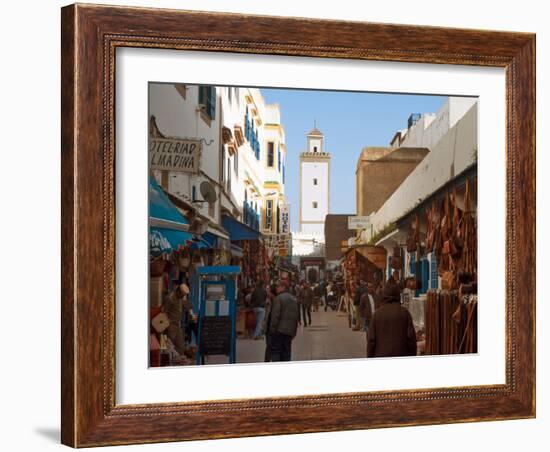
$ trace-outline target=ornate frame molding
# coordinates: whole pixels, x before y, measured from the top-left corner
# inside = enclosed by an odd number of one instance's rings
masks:
[[[62,410],[62,443],[76,447],[352,429],[534,417],[535,413],[535,36],[531,34],[272,17],[85,5],[77,4],[62,8]],[[507,142],[506,147],[507,182],[506,221],[506,384],[499,385],[254,399],[119,406],[115,402],[115,107],[114,102],[116,51],[117,47],[139,47],[393,61],[505,67],[506,73]],[[102,247],[97,246],[97,237],[102,237]]]

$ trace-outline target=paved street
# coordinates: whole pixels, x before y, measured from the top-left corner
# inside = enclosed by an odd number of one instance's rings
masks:
[[[338,314],[333,311],[323,312],[325,311],[312,312],[312,325],[307,327],[299,326],[297,335],[292,344],[292,361],[331,359],[360,358],[366,356],[366,342],[365,333],[353,331],[348,327],[347,317],[344,313]],[[237,339],[237,363],[264,362],[265,340]]]

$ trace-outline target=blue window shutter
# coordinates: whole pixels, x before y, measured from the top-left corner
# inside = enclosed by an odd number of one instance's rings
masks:
[[[422,287],[420,291],[421,294],[426,293],[428,289],[428,285],[430,280],[430,270],[429,263],[427,258],[423,258],[425,259],[422,259]]]
[[[435,289],[439,288],[438,287],[438,278],[437,259],[436,255],[433,251],[431,254],[431,283],[430,288]]]
[[[216,107],[216,87],[213,87],[213,86],[208,88],[208,99],[207,112],[211,119],[215,119]]]

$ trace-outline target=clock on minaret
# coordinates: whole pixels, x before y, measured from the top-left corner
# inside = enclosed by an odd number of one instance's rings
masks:
[[[324,136],[315,126],[307,135],[307,151],[300,153],[300,231],[304,233],[324,234],[324,228],[325,218],[330,210],[330,165],[331,155],[325,150],[324,143]]]

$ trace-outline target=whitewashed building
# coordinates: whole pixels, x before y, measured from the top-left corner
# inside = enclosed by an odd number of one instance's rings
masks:
[[[325,149],[324,136],[315,126],[306,136],[306,150],[300,154],[300,178],[299,185],[300,193],[299,230],[292,233],[292,244],[293,264],[301,265],[305,275],[313,271],[315,275],[312,280],[322,279],[324,274],[325,239],[324,235],[326,215],[330,213],[330,170],[331,154]]]
[[[224,216],[228,216],[243,223],[262,234],[274,253],[281,246],[288,246],[281,240],[280,213],[287,211],[284,190],[286,171],[286,152],[284,128],[281,123],[281,113],[278,105],[266,104],[260,90],[255,88],[223,87],[196,85],[153,83],[149,86],[150,109],[150,140],[154,142],[154,137],[189,139],[201,145],[195,170],[186,172],[153,169],[152,173],[164,190],[191,206],[216,235],[228,238],[222,227]],[[204,197],[204,191],[214,192],[215,196]]]
[[[455,104],[455,98],[450,98],[431,122],[435,125],[440,124],[433,137],[428,137],[424,130],[424,139],[435,143],[427,155],[378,210],[370,216],[371,224],[370,228],[362,230],[357,238],[349,240],[351,245],[370,244],[384,247],[387,251],[389,259],[395,247],[400,247],[404,261],[404,277],[422,274],[423,284],[422,293],[431,288],[437,288],[439,284],[436,259],[435,254],[431,252],[420,261],[416,252],[408,253],[404,244],[411,231],[411,223],[417,213],[421,240],[426,231],[425,210],[433,200],[440,200],[446,192],[453,191],[456,195],[457,203],[460,209],[464,209],[465,180],[477,180],[478,139],[477,116],[477,99],[460,99]],[[476,183],[471,188],[471,201],[476,205],[477,194]],[[388,259],[387,275],[389,278],[390,268]],[[448,126],[446,133],[440,134]]]
[[[149,84],[150,142],[159,137],[196,140],[200,145],[196,170],[191,172],[172,171],[155,169],[154,160],[149,162],[154,176],[159,184],[164,190],[188,203],[205,219],[205,223],[216,224],[221,223],[219,197],[221,189],[220,181],[220,102],[216,87],[193,85],[158,83]],[[204,201],[200,188],[203,183],[208,184],[216,194],[216,200],[212,202]],[[150,160],[154,155],[150,154]]]

